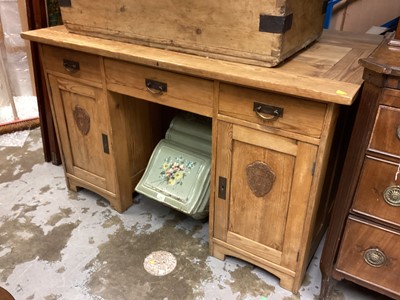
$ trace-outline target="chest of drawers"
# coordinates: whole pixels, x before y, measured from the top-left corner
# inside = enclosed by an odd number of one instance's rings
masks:
[[[399,49],[388,44],[390,39],[386,39],[370,57],[360,61],[364,68],[365,84],[346,159],[322,256],[321,265],[323,280],[321,298],[328,299],[334,280],[349,280],[396,299],[400,299],[399,275],[400,271],[400,256],[398,250],[400,245],[400,63]]]

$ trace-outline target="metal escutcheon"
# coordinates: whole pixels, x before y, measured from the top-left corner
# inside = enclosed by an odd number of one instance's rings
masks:
[[[386,261],[386,256],[380,249],[376,248],[371,248],[367,250],[366,250],[364,254],[364,261],[369,265],[373,267],[380,267],[384,265]]]
[[[383,197],[386,203],[392,206],[400,206],[400,186],[391,186],[387,188],[386,189],[383,194]]]

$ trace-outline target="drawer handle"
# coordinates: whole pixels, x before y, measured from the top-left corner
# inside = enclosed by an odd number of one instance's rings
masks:
[[[397,130],[397,138],[400,139],[400,125],[398,125]]]
[[[79,62],[69,60],[65,59],[63,61],[63,65],[65,70],[70,73],[75,73],[79,71],[80,70],[80,66]]]
[[[253,110],[257,115],[259,117],[264,121],[273,121],[278,119],[279,117],[283,117],[283,108],[268,105],[261,103],[254,102],[253,109]],[[270,116],[265,116],[268,115]]]
[[[396,206],[396,207],[400,206],[400,186],[391,186],[387,188],[386,188],[383,194],[384,199],[386,203],[392,206]]]
[[[145,79],[145,83],[147,91],[155,95],[161,95],[165,92],[167,92],[167,84],[149,79]]]
[[[364,254],[364,261],[369,265],[373,267],[380,267],[384,265],[386,261],[386,255],[380,249],[376,248],[371,248],[367,250],[366,250]]]

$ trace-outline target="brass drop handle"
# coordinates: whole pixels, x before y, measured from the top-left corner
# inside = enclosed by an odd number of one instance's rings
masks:
[[[167,84],[165,83],[149,79],[145,79],[145,83],[146,89],[149,93],[156,95],[163,95],[165,91],[166,93],[167,91]]]
[[[398,125],[397,130],[397,138],[400,139],[400,125]]]
[[[367,249],[364,253],[364,261],[369,265],[373,267],[381,267],[385,264],[386,260],[386,256],[384,253],[384,252],[377,248],[369,248],[371,249]]]
[[[253,110],[256,114],[260,118],[265,121],[273,121],[279,119],[277,118],[283,117],[283,108],[277,107],[255,102],[253,108]]]
[[[80,66],[79,62],[74,61],[66,59],[63,59],[63,66],[66,71],[70,73],[75,73],[79,71],[80,70]]]
[[[263,113],[258,110],[255,111],[258,116],[262,119],[264,120],[271,121],[275,120],[279,118],[279,113],[276,111],[274,111],[272,116],[268,116],[268,117],[263,114]]]
[[[396,206],[396,207],[400,206],[400,186],[391,186],[387,188],[386,188],[383,194],[383,197],[386,203],[392,206]]]

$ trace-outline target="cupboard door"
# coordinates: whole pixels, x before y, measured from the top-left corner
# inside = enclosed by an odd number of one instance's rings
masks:
[[[111,150],[108,138],[107,116],[105,110],[105,101],[106,97],[103,93],[102,89],[84,84],[78,82],[49,75],[49,80],[57,129],[63,155],[63,162],[67,177],[82,180],[86,184],[93,185],[113,193],[115,193],[115,186],[112,169]]]
[[[218,135],[216,181],[217,188],[215,204],[214,237],[231,245],[246,251],[259,257],[292,270],[296,268],[297,258],[301,243],[301,238],[308,202],[312,179],[313,166],[317,150],[316,146],[237,125],[218,121]]]

